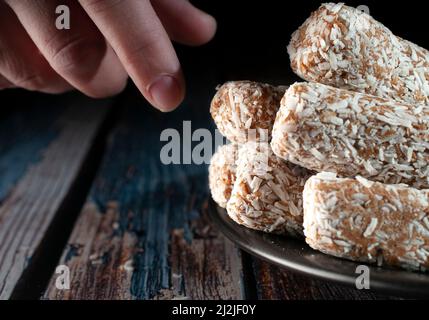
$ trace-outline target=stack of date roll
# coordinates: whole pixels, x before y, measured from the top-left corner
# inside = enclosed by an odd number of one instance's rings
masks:
[[[343,4],[328,3],[321,6],[293,35],[288,48],[292,69],[307,82],[295,83],[289,87],[275,86],[245,81],[227,83],[219,88],[211,104],[211,114],[221,133],[231,141],[230,145],[221,147],[212,159],[209,171],[210,186],[214,200],[227,210],[229,216],[239,224],[261,231],[303,237],[312,248],[337,257],[381,265],[396,266],[411,270],[427,271],[429,263],[429,51],[396,36],[387,28],[367,14]]]
[[[223,146],[213,155],[209,169],[209,183],[213,198],[219,206],[226,208],[229,215],[236,222],[250,228],[261,231],[280,234],[286,234],[303,237],[303,203],[302,194],[306,180],[311,176],[310,171],[278,157],[274,154],[270,146],[271,134],[275,119],[280,106],[280,102],[287,88],[282,86],[277,86],[247,81],[227,82],[219,88],[211,103],[211,114],[219,130],[231,143]]]

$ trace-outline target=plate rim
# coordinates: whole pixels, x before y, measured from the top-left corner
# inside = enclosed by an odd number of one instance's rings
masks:
[[[240,248],[249,254],[280,267],[306,276],[344,285],[355,288],[355,280],[358,275],[354,276],[335,272],[335,271],[324,269],[319,269],[314,266],[304,264],[287,258],[277,259],[273,259],[271,255],[257,248],[253,248],[238,236],[236,229],[241,228],[245,231],[256,234],[268,245],[267,241],[263,239],[262,235],[269,235],[258,231],[249,229],[236,223],[227,216],[226,210],[220,207],[210,198],[209,205],[209,215],[211,219],[222,233],[226,237]],[[369,291],[382,293],[401,298],[429,298],[429,285],[427,288],[424,283],[419,287],[413,280],[413,285],[410,287],[400,281],[386,282],[376,278],[371,278],[371,287]],[[398,269],[383,269],[373,265],[341,259],[344,263],[348,263],[356,265],[366,265],[372,270],[376,270],[379,272],[384,270],[397,273],[409,274],[409,271]],[[340,259],[335,257],[327,255],[308,247],[308,249],[319,255],[324,255],[330,259]],[[226,219],[222,218],[221,215],[225,215]],[[303,245],[308,246],[304,241]],[[415,273],[419,275],[424,273]]]

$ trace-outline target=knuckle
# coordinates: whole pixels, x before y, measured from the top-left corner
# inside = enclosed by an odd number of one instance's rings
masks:
[[[25,64],[16,57],[4,52],[2,54],[0,49],[0,61],[4,70],[9,75],[9,79],[15,86],[30,90],[43,90],[48,85],[48,81],[40,74],[34,71],[32,67]]]
[[[151,36],[140,40],[137,44],[131,47],[125,48],[122,50],[125,63],[131,65],[138,65],[142,62],[142,57],[144,57],[148,60],[151,56],[154,59],[159,56],[159,39],[161,35],[159,31],[153,30],[155,31],[150,32]]]
[[[57,70],[57,72],[69,74],[73,76],[83,76],[88,72],[92,71],[91,67],[97,67],[96,63],[97,59],[101,59],[106,47],[104,40],[92,39],[79,37],[60,41],[52,41],[48,46],[50,47],[51,63],[53,68]]]
[[[45,80],[41,75],[33,73],[22,73],[18,75],[16,75],[15,80],[14,82],[17,87],[23,88],[29,90],[39,91],[43,91],[47,86],[47,84]]]

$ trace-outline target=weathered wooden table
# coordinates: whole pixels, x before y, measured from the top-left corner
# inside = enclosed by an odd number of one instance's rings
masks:
[[[372,293],[316,280],[289,272],[253,258],[235,247],[214,228],[207,217],[209,194],[207,183],[207,165],[162,165],[160,161],[160,132],[166,128],[175,128],[181,131],[183,120],[191,120],[193,128],[215,129],[208,112],[208,106],[216,85],[228,79],[251,78],[248,70],[241,74],[229,74],[206,61],[202,53],[199,58],[182,58],[188,78],[188,95],[181,108],[169,115],[152,110],[132,86],[116,99],[97,101],[74,94],[51,96],[14,91],[1,93],[0,124],[0,298],[69,299],[372,299],[380,297]],[[56,267],[63,264],[69,268],[71,281],[69,291],[56,288]],[[272,80],[253,76],[258,80]]]

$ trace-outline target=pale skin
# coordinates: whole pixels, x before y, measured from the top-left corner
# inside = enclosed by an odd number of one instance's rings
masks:
[[[181,103],[185,94],[185,84],[180,64],[171,41],[193,46],[204,44],[214,36],[216,29],[216,22],[214,18],[193,6],[188,0],[11,0],[0,0],[0,89],[16,87],[49,93],[60,93],[76,89],[91,97],[100,98],[115,95],[124,89],[128,76],[132,79],[145,98],[155,107],[162,111],[171,111]],[[58,14],[54,11],[58,5],[66,5],[70,8],[71,28],[67,30],[57,30],[55,23]]]

